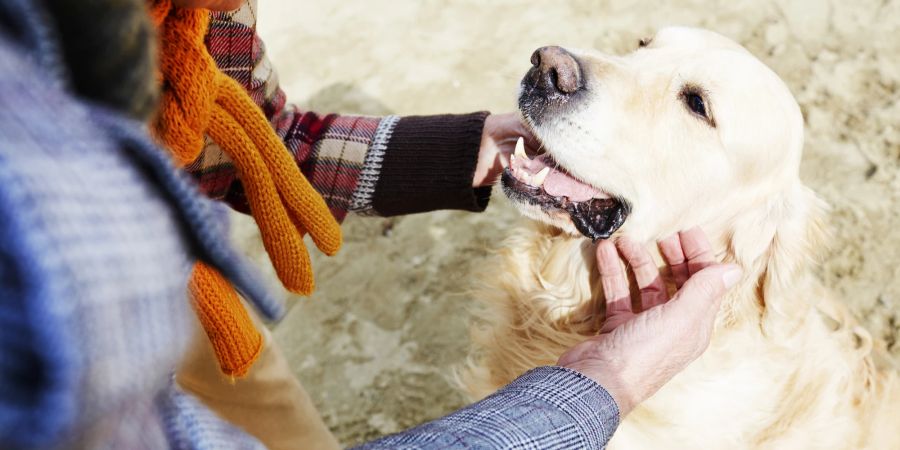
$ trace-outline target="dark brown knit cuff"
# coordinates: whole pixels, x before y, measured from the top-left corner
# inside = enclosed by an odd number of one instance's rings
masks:
[[[480,212],[486,208],[491,194],[491,187],[473,188],[472,184],[487,111],[461,115],[413,116],[399,118],[384,152],[384,159],[372,202],[373,209],[378,215],[389,216],[447,209],[454,209]]]

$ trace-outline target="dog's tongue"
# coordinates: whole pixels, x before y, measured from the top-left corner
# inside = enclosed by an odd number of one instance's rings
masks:
[[[560,197],[566,197],[572,202],[581,202],[597,198],[609,198],[602,191],[575,179],[556,163],[549,154],[544,154],[531,159],[523,156],[515,159],[512,165],[514,171],[521,171],[530,176],[534,176],[547,168],[551,169],[542,183],[543,190],[551,196]],[[526,180],[529,184],[531,181]]]
[[[546,193],[553,196],[564,196],[573,202],[580,202],[589,200],[593,198],[602,198],[606,197],[600,190],[576,180],[564,172],[557,169],[552,169],[543,183],[543,188]]]

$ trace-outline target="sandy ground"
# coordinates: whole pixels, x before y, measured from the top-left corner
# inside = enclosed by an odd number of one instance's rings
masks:
[[[900,81],[900,0],[866,0],[851,2],[812,0],[769,2],[754,0],[641,2],[618,0],[595,1],[481,0],[261,0],[259,26],[291,100],[319,111],[374,114],[414,114],[513,109],[516,84],[528,67],[531,50],[547,43],[624,53],[656,28],[669,24],[697,25],[719,31],[744,44],[785,79],[802,106],[808,123],[803,179],[833,206],[831,218],[835,235],[820,276],[861,317],[872,332],[886,340],[896,361],[900,361],[900,222],[900,106],[898,88]],[[487,213],[479,215],[443,212],[398,219],[351,218],[345,223],[346,246],[337,258],[315,258],[319,290],[312,298],[294,300],[295,306],[274,331],[297,373],[318,404],[328,424],[346,445],[412,426],[458,408],[463,402],[446,378],[466,352],[469,276],[513,221],[521,220],[501,196],[495,196]],[[245,220],[236,227],[236,239],[261,262],[261,246]]]

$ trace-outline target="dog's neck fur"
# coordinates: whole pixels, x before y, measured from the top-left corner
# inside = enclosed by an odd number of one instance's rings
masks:
[[[733,216],[707,224],[723,261],[736,263],[746,271],[741,286],[733,290],[734,294],[752,298],[733,299],[724,313],[730,315],[729,320],[758,320],[764,334],[787,336],[792,330],[803,325],[799,321],[814,304],[816,295],[821,293],[820,283],[812,276],[812,269],[818,262],[827,237],[823,224],[827,205],[798,181],[754,203],[750,207]]]
[[[843,367],[852,367],[845,375],[835,373],[829,383],[855,372],[857,377],[875,377],[871,357],[872,339],[855,322],[848,312],[828,299],[824,288],[813,272],[819,251],[824,244],[822,221],[825,206],[810,190],[799,184],[730,217],[699,224],[708,234],[718,260],[739,264],[745,270],[742,279],[724,300],[711,350],[707,358],[734,358],[733,351],[727,348],[736,339],[741,342],[755,335],[758,348],[780,348],[776,355],[807,351],[808,343],[818,340],[822,346],[815,351],[825,354],[857,354],[856,362],[846,361],[837,362]],[[592,244],[584,238],[567,235],[549,227],[539,226],[536,232],[547,241],[531,243],[531,250],[536,253],[530,265],[548,299],[553,299],[555,309],[548,314],[571,333],[588,334],[602,325],[602,303]],[[809,402],[806,396],[826,387],[801,385],[785,391],[787,396],[796,395],[796,402]],[[785,430],[774,424],[754,438],[762,442],[781,439]],[[844,394],[859,399],[872,397],[871,383],[857,383],[853,391]],[[671,276],[657,248],[648,244],[666,283],[672,285]],[[562,280],[573,280],[572,274],[587,278],[587,286],[570,288],[571,292],[562,293]],[[796,367],[798,371],[827,371],[834,368],[824,367]],[[565,304],[558,299],[576,299],[590,296],[590,301],[573,301]],[[799,416],[783,418],[788,422],[805,419]],[[632,299],[638,299],[637,287],[633,286]],[[818,382],[827,382],[827,377],[811,377]],[[797,415],[802,408],[794,407],[791,413]],[[849,348],[848,352],[838,352],[835,348]],[[691,385],[692,376],[681,380]],[[522,295],[536,298],[534,291]],[[779,375],[795,376],[793,372]],[[646,407],[654,409],[653,402]]]

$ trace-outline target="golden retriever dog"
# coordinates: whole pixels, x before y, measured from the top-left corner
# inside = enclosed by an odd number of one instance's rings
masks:
[[[900,384],[895,373],[880,356],[879,346],[828,293],[814,273],[817,253],[828,241],[823,222],[826,206],[799,178],[804,122],[799,106],[780,78],[741,46],[713,32],[686,28],[665,28],[623,57],[547,46],[536,51],[520,89],[519,111],[542,145],[542,153],[514,155],[501,180],[504,192],[532,222],[510,232],[479,294],[481,321],[473,330],[473,353],[460,378],[464,388],[475,397],[485,396],[534,366],[554,364],[563,352],[599,330],[603,320],[602,298],[591,241],[625,235],[647,244],[698,224],[705,230],[719,259],[742,266],[745,275],[724,300],[710,347],[704,355],[623,420],[609,449],[899,449],[900,445]],[[657,250],[653,257],[663,266]],[[668,284],[672,275],[663,269]]]

